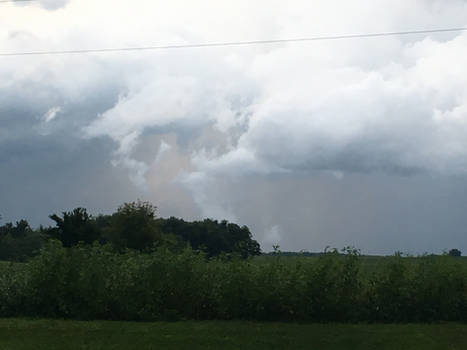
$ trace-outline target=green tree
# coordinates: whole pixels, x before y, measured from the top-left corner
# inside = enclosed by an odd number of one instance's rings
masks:
[[[224,220],[219,223],[217,220],[207,219],[200,221],[189,222],[173,217],[166,219],[158,219],[163,233],[172,234],[179,236],[184,240],[190,243],[193,249],[205,251],[208,256],[216,256],[222,253],[237,253],[244,257],[260,254],[260,246],[258,242],[252,239],[252,235],[247,226],[240,226]]]
[[[23,261],[32,256],[37,252],[42,245],[44,240],[40,232],[34,231],[26,220],[20,220],[14,224],[10,222],[0,226],[0,260],[6,260]]]
[[[461,256],[461,251],[457,249],[451,249],[448,253],[449,256],[453,256],[457,257]]]
[[[55,214],[48,216],[56,223],[56,227],[44,229],[44,233],[53,238],[60,240],[65,247],[70,247],[80,242],[83,242],[89,244],[101,238],[101,233],[95,224],[92,216],[88,214],[85,208],[76,208],[70,212],[62,212],[62,217]]]
[[[128,248],[142,250],[153,245],[161,239],[161,233],[156,220],[156,213],[157,207],[148,202],[139,201],[126,203],[118,208],[117,212],[110,217],[109,224],[105,230],[105,237],[118,248]]]

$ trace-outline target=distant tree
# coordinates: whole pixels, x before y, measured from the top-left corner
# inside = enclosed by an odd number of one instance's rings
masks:
[[[10,222],[0,226],[0,260],[6,260],[23,261],[37,252],[42,245],[44,240],[42,235],[38,232],[34,231],[26,220],[20,220],[14,224]]]
[[[32,232],[32,230],[29,224],[26,220],[20,220],[19,222],[18,220],[14,226],[11,222],[7,223],[2,226],[0,226],[0,236],[3,236],[10,235],[14,238],[17,238],[26,236],[27,234]]]
[[[95,225],[98,229],[102,231],[106,229],[106,228],[110,226],[111,222],[112,215],[108,215],[100,214],[98,215],[93,217],[93,220]]]
[[[25,237],[27,234],[32,232],[32,230],[29,224],[26,220],[22,219],[19,221],[17,221],[15,227],[12,228],[12,230],[11,234],[14,238]]]
[[[449,257],[450,256],[458,257],[461,256],[461,251],[457,249],[451,249],[448,253]]]
[[[179,236],[184,240],[190,243],[193,249],[205,251],[209,256],[216,256],[222,253],[237,253],[244,257],[260,254],[260,246],[258,242],[252,239],[252,235],[248,227],[230,223],[225,220],[218,222],[217,220],[207,219],[200,221],[189,222],[173,217],[166,219],[159,219],[160,226],[163,233]]]
[[[65,247],[70,247],[80,242],[83,242],[88,244],[100,239],[102,234],[95,224],[92,216],[88,214],[85,208],[76,208],[70,212],[62,212],[62,217],[55,214],[48,216],[56,223],[56,227],[44,229],[44,232],[51,237],[60,240]]]
[[[234,238],[236,242],[234,243],[234,247],[233,251],[241,254],[244,259],[249,256],[260,255],[261,251],[259,243],[255,240],[252,239],[252,235],[248,227],[246,226],[239,227],[238,225],[234,224],[228,224],[228,226],[230,233]]]
[[[105,237],[118,248],[129,248],[141,250],[151,246],[161,239],[161,232],[156,221],[156,213],[157,207],[148,202],[138,201],[136,202],[124,203],[108,220],[105,232]],[[105,222],[107,219],[104,217],[100,219]]]

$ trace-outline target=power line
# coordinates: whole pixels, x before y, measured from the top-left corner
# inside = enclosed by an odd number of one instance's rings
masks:
[[[467,27],[461,28],[452,28],[410,31],[392,32],[357,34],[330,36],[324,36],[297,38],[281,39],[263,40],[224,42],[199,43],[191,44],[176,44],[156,46],[127,47],[113,48],[80,49],[70,50],[31,51],[21,52],[12,52],[0,53],[0,56],[21,56],[44,55],[82,54],[89,53],[101,53],[112,52],[135,51],[160,50],[195,48],[241,46],[285,43],[318,41],[351,39],[360,38],[383,37],[389,36],[408,35],[435,33],[463,31],[467,31]]]
[[[39,0],[0,0],[0,3],[9,3],[24,2],[35,2]]]

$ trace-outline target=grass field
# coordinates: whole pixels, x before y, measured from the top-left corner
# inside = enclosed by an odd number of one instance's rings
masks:
[[[149,323],[94,321],[87,322],[81,321],[6,319],[0,319],[0,350],[51,349],[224,349],[316,349],[320,350],[335,349],[370,349],[387,350],[421,349],[426,350],[437,349],[442,350],[467,349],[467,325],[453,324],[418,325],[414,324],[404,325],[362,325],[316,324],[260,323],[233,321],[180,322],[168,323],[161,322]]]

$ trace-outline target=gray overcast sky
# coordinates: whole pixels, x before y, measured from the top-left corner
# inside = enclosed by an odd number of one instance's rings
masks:
[[[467,252],[467,50],[467,32],[257,46],[75,55],[0,57],[0,211],[4,222],[27,217],[34,225],[49,224],[48,214],[84,205],[93,213],[114,211],[121,203],[138,198],[156,203],[162,216],[173,215],[190,219],[209,217],[248,225],[265,251],[277,242],[283,250],[321,250],[328,245],[335,247],[353,245],[368,253],[391,253],[398,249],[409,253],[437,252],[455,247]],[[79,49],[231,41],[238,41],[460,27],[467,26],[467,0],[292,1],[207,1],[44,0],[0,5],[0,52]]]

